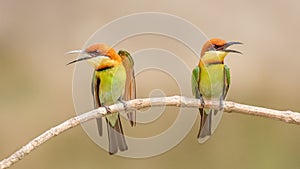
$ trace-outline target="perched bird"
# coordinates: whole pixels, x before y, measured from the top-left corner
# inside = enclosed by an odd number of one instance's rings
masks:
[[[75,63],[79,61],[85,60],[89,63],[94,67],[94,73],[92,79],[92,91],[94,102],[94,107],[97,108],[103,106],[109,111],[110,111],[107,106],[114,104],[119,101],[135,99],[136,95],[134,71],[133,70],[134,63],[132,58],[130,54],[126,51],[119,51],[117,54],[114,49],[104,44],[95,44],[90,46],[84,50],[76,50],[65,53],[68,54],[78,53],[88,55],[68,63],[69,64]],[[119,113],[113,113],[105,116],[107,127],[109,143],[109,154],[114,154],[118,152],[118,150],[123,151],[128,149],[125,139],[120,118]],[[135,111],[128,112],[128,117],[132,126],[136,125],[135,124]],[[97,118],[98,131],[100,136],[102,136],[102,118]]]
[[[230,46],[236,44],[243,44],[240,42],[227,42],[221,39],[213,38],[206,42],[203,47],[200,56],[200,60],[198,65],[193,69],[192,76],[192,90],[193,94],[196,98],[200,99],[202,105],[204,105],[206,100],[214,101],[215,102],[219,102],[219,109],[199,108],[200,116],[201,116],[199,133],[197,137],[199,142],[202,143],[206,141],[212,134],[216,128],[222,116],[223,103],[226,97],[230,84],[230,71],[228,66],[224,64],[224,60],[228,53],[237,53],[241,54],[241,52],[229,49],[226,49]]]

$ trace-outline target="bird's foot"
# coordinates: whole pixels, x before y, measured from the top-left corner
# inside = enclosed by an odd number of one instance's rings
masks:
[[[204,108],[205,106],[205,102],[203,98],[201,97],[200,96],[201,108]]]
[[[110,110],[109,106],[104,106],[106,105],[102,106],[106,109],[107,114],[111,114],[111,108]]]
[[[126,113],[128,111],[128,107],[127,104],[124,100],[120,99],[119,98],[119,102],[122,103],[125,111]]]
[[[220,100],[219,111],[220,109],[220,111],[224,109],[225,105],[224,101],[222,100]]]

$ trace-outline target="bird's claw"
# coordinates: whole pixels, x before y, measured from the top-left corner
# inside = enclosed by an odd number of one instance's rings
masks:
[[[122,103],[124,108],[125,112],[128,111],[128,107],[126,102],[121,99],[119,99],[120,103]]]
[[[223,100],[220,101],[219,110],[223,110],[225,106],[225,104]]]
[[[104,106],[106,105],[102,106],[105,108],[108,114],[112,113],[111,112],[111,108],[110,110],[109,106]]]
[[[201,99],[200,97],[201,107],[204,108],[205,106],[205,102],[202,97]]]

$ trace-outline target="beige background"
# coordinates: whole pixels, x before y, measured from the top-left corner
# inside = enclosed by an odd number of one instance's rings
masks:
[[[79,49],[92,34],[103,25],[122,16],[138,12],[166,12],[186,19],[196,25],[209,37],[220,37],[225,39],[242,41],[246,45],[235,48],[243,51],[244,55],[240,56],[236,55],[229,56],[226,60],[232,71],[232,85],[229,93],[228,100],[254,105],[279,109],[300,111],[300,87],[299,68],[300,60],[298,52],[300,45],[299,40],[300,20],[300,2],[295,0],[279,1],[240,1],[236,0],[218,1],[115,1],[87,1],[65,2],[1,0],[0,5],[0,99],[0,159],[4,158],[47,129],[75,115],[72,100],[72,74],[74,67],[64,65],[74,57],[63,55],[67,51],[73,49]],[[281,168],[292,169],[299,168],[300,141],[299,126],[256,117],[225,113],[219,127],[214,135],[207,143],[200,145],[195,138],[198,128],[197,124],[184,140],[177,146],[168,152],[156,157],[144,159],[127,159],[109,155],[90,140],[79,126],[49,141],[17,164],[12,168],[70,168],[74,169],[89,168],[205,168],[211,169],[224,168]],[[173,50],[159,37],[150,37],[144,36],[121,45],[131,51],[146,47],[161,47]],[[184,58],[188,53],[176,48],[175,53]],[[149,87],[141,83],[138,91],[147,91]],[[146,97],[147,93],[140,92],[139,97]],[[162,118],[169,119],[168,126],[171,122],[166,113]],[[166,93],[171,94],[177,90],[175,85],[174,90]],[[141,76],[138,82],[144,81]]]

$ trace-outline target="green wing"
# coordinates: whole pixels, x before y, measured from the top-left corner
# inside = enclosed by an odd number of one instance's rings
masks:
[[[95,71],[92,78],[92,82],[91,86],[92,92],[94,103],[94,108],[102,107],[101,106],[99,95],[99,94],[100,78],[98,78],[96,77],[96,73]]]
[[[92,84],[92,92],[94,103],[94,108],[97,108],[102,106],[99,96],[99,91],[100,81],[101,83],[100,78],[99,79],[96,75],[97,72],[95,71],[93,75]],[[96,118],[98,128],[98,132],[101,137],[102,135],[102,118]]]
[[[206,141],[209,137],[211,134],[211,124],[212,114],[213,114],[211,109],[207,109],[199,108],[199,112],[201,117],[200,122],[200,128],[197,137],[199,142],[202,143]],[[201,78],[200,79],[200,74],[201,70],[198,66],[194,68],[192,74],[192,89],[193,95],[197,98],[204,104],[204,101],[200,92],[200,90],[199,86]]]
[[[197,98],[200,98],[201,97],[199,89],[200,77],[199,78],[200,73],[200,69],[198,66],[193,69],[191,82],[192,86],[192,91],[193,95]]]
[[[227,95],[231,81],[230,78],[230,68],[226,65],[224,65],[224,76],[225,74],[224,79],[225,82],[224,85],[225,83],[224,88],[224,93],[223,98],[225,101],[225,98]]]
[[[121,56],[123,64],[126,70],[126,79],[125,90],[123,98],[123,100],[127,101],[128,100],[136,99],[136,86],[134,70],[134,63],[133,59],[130,54],[130,53],[124,50],[121,50],[117,53]],[[136,112],[135,110],[131,111],[127,113],[128,117],[128,118],[130,121],[131,126],[135,126],[136,124]]]

